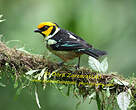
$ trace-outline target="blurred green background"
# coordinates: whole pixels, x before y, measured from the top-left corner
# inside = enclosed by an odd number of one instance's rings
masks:
[[[102,50],[106,50],[108,54],[109,71],[115,71],[127,77],[132,76],[132,73],[136,71],[136,57],[135,59],[136,53],[136,1],[134,0],[41,0],[37,1],[31,0],[0,0],[0,14],[3,14],[6,21],[1,23],[0,24],[0,34],[3,34],[2,40],[7,43],[10,47],[14,47],[15,44],[17,48],[24,47],[28,51],[34,54],[41,54],[47,56],[48,54],[47,50],[44,45],[42,36],[33,32],[34,30],[40,22],[48,21],[55,22],[62,28],[69,30],[75,33],[80,36],[95,47]],[[0,88],[0,95],[1,99],[0,104],[0,110],[4,109],[7,110],[14,110],[18,109],[23,110],[31,110],[38,109],[34,97],[28,93],[28,90],[24,91],[19,97],[15,98],[15,89],[13,89],[13,83],[6,88]],[[62,96],[58,91],[51,87],[47,87],[46,91],[40,91],[40,98],[41,104],[45,110],[65,110],[74,110],[77,102],[79,101],[72,97]],[[79,106],[79,110],[86,109],[88,110],[92,108],[92,109],[97,110],[95,102],[90,105],[88,99],[84,103]],[[81,62],[83,66],[88,66],[87,61],[89,56],[84,55]],[[73,64],[77,63],[75,59],[72,63]],[[52,55],[54,59],[58,59],[57,58]],[[19,40],[18,42],[13,40]]]

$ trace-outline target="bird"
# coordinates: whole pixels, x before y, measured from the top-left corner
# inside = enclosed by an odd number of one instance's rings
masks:
[[[82,38],[75,34],[70,31],[60,28],[56,23],[52,22],[41,22],[34,31],[34,32],[39,33],[44,37],[46,44],[47,49],[51,52],[63,60],[61,61],[63,62],[59,63],[60,65],[65,63],[66,62],[75,58],[78,58],[78,62],[76,67],[79,68],[80,66],[80,59],[81,55],[86,54],[96,59],[98,59],[102,56],[106,55],[107,53],[104,51],[103,51],[96,49],[91,45],[84,40]]]

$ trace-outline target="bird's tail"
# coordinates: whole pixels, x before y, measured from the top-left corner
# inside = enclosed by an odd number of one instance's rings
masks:
[[[97,49],[91,48],[86,49],[82,50],[82,52],[97,59],[102,56],[108,54],[104,51],[102,51]]]

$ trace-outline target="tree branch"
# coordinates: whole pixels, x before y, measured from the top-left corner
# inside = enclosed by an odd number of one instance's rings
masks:
[[[103,90],[106,91],[108,87],[109,89],[110,87],[110,94],[114,94],[113,93],[117,94],[123,91],[128,91],[128,89],[130,89],[134,98],[136,97],[136,86],[135,88],[136,83],[136,79],[134,78],[130,80],[123,77],[115,73],[103,74],[97,73],[88,68],[81,67],[79,70],[76,70],[74,66],[68,65],[58,66],[56,62],[49,61],[48,58],[44,58],[43,56],[39,55],[32,55],[32,54],[17,50],[18,49],[12,48],[8,48],[4,43],[0,42],[0,70],[4,70],[5,69],[7,64],[13,69],[15,70],[15,74],[18,76],[22,75],[31,70],[37,70],[42,71],[45,67],[46,69],[47,77],[51,76],[52,77],[48,79],[54,80],[65,81],[73,82],[72,81],[76,82],[75,84],[79,91],[78,90],[78,95],[80,95],[84,97],[84,98],[91,95],[94,92],[102,92]],[[55,75],[51,75],[52,72],[56,73]],[[64,83],[64,85],[68,85],[66,84]],[[96,97],[97,100],[98,97]],[[61,74],[56,74],[59,73]]]

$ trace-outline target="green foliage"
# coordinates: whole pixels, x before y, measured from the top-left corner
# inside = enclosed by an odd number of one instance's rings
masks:
[[[22,51],[26,50],[31,53],[42,54],[46,56],[48,53],[42,40],[42,37],[35,34],[33,32],[39,22],[48,21],[52,21],[57,23],[62,28],[70,30],[80,36],[91,44],[95,47],[106,50],[108,54],[109,66],[109,71],[117,71],[122,74],[126,77],[130,77],[130,81],[125,81],[116,77],[111,79],[110,83],[114,83],[118,85],[127,87],[129,83],[129,85],[134,84],[132,76],[136,78],[136,74],[130,74],[136,71],[135,65],[136,59],[135,60],[136,48],[135,44],[136,40],[136,35],[135,31],[136,25],[136,12],[135,14],[136,6],[136,0],[129,1],[119,0],[104,0],[100,1],[90,0],[82,1],[74,0],[67,0],[69,1],[61,0],[60,1],[54,0],[43,0],[39,1],[27,0],[20,1],[16,0],[1,0],[0,2],[1,12],[7,20],[3,23],[2,15],[0,15],[0,34],[3,34],[2,40],[5,42],[12,40],[18,40],[22,42],[25,49],[21,48],[17,49]],[[34,100],[23,93],[21,97],[26,97],[19,101],[13,101],[12,93],[13,89],[12,88],[6,89],[2,87],[8,88],[8,84],[7,81],[11,83],[17,90],[18,96],[24,88],[32,86],[34,82],[31,82],[32,78],[37,74],[37,78],[42,78],[46,81],[46,73],[44,76],[38,71],[34,71],[39,73],[28,72],[33,74],[29,76],[27,75],[17,76],[15,71],[12,67],[12,70],[7,63],[6,68],[0,72],[1,77],[0,82],[1,91],[3,91],[0,96],[2,101],[1,104],[0,109],[6,108],[7,102],[9,107],[5,109],[18,109],[22,110],[27,109],[26,106],[20,106],[22,105],[26,105],[31,109],[37,109],[32,107],[33,103],[27,105],[27,101],[27,100],[31,102]],[[83,101],[77,101],[72,98],[68,97],[68,99],[62,98],[58,95],[57,91],[49,89],[44,91],[49,91],[40,97],[39,97],[46,106],[45,109],[54,109],[64,110],[74,109],[74,105],[73,102],[79,102],[77,105]],[[109,92],[111,88],[106,88],[104,93],[101,94],[100,99],[103,104],[108,106],[104,109],[114,109],[110,106],[117,104],[116,98],[118,94],[113,94]],[[135,97],[136,91],[133,92],[131,91],[132,96],[131,97],[130,107],[128,108],[135,110],[136,104]],[[75,96],[79,99],[79,94],[83,91],[79,91],[77,87],[73,89],[71,86],[68,89],[67,95],[74,91]],[[88,106],[88,102],[87,104],[83,104],[77,109],[97,109],[93,104]],[[81,59],[81,63],[83,66],[87,66],[88,57],[84,56]],[[95,100],[96,96],[95,91],[90,91],[90,101]],[[61,87],[57,87],[61,92],[66,89],[64,86],[58,85],[54,85]],[[55,62],[57,58],[51,55],[51,59]],[[114,101],[109,104],[111,100],[107,100],[107,98],[112,99],[113,97]],[[41,84],[45,89],[46,85],[45,84]],[[6,98],[8,93],[10,94],[7,100]],[[10,47],[14,47],[16,45],[10,45]],[[30,94],[27,90],[26,94]],[[65,101],[66,105],[62,105]],[[75,64],[75,61],[71,63]],[[13,108],[13,104],[16,105]],[[24,102],[22,100],[26,99]],[[52,105],[57,105],[57,107],[55,106]],[[113,108],[116,110],[117,108]]]
[[[102,105],[100,97],[99,92],[96,92],[96,98],[98,109],[99,110],[101,110],[103,107],[102,108],[101,103]]]
[[[4,20],[6,19],[1,19],[3,15],[0,15],[0,22],[6,21]]]
[[[93,70],[100,73],[106,73],[108,70],[108,66],[107,57],[100,63],[99,61],[94,58],[90,56],[89,55],[89,60],[88,61],[89,65],[91,68]]]

